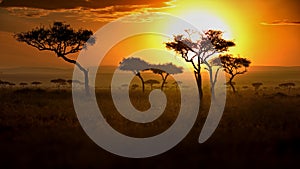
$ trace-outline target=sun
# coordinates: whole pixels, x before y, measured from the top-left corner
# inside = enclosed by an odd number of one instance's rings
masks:
[[[203,11],[196,10],[194,11],[182,12],[178,13],[178,16],[181,18],[185,20],[194,26],[199,30],[197,31],[203,31],[212,29],[215,30],[221,30],[223,33],[223,37],[226,39],[232,39],[232,33],[230,28],[223,18],[211,12],[202,10]]]

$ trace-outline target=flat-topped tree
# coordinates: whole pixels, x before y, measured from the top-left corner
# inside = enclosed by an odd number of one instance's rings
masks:
[[[153,89],[153,85],[156,84],[160,84],[160,82],[156,80],[152,79],[148,79],[150,80],[145,81],[145,84],[150,84],[151,90]]]
[[[60,87],[66,85],[67,81],[68,80],[62,79],[58,78],[60,79],[54,79],[49,82],[56,84],[59,89]]]
[[[143,60],[139,58],[131,57],[127,58],[124,58],[120,63],[119,69],[125,71],[130,71],[134,73],[137,77],[139,77],[142,83],[142,89],[144,93],[145,87],[145,83],[143,77],[141,76],[141,72],[150,68],[150,64]]]
[[[36,88],[37,86],[42,84],[43,83],[38,81],[34,81],[30,83],[35,86]]]
[[[29,84],[25,82],[20,82],[19,85],[23,87],[23,88]]]
[[[70,54],[76,53],[80,51],[85,48],[86,48],[85,43],[87,42],[92,45],[95,43],[95,39],[91,38],[93,34],[93,32],[89,30],[79,29],[80,30],[75,30],[68,25],[62,22],[55,22],[47,28],[43,26],[37,27],[27,32],[16,33],[14,36],[15,39],[20,42],[24,42],[28,45],[36,48],[41,51],[50,51],[55,53],[57,57],[62,58],[65,62],[71,63],[75,65],[84,73],[85,83],[85,89],[87,94],[91,93],[89,90],[88,77],[88,70],[75,60],[68,57],[66,57]]]
[[[150,69],[154,74],[158,74],[160,75],[162,79],[161,90],[163,90],[163,88],[169,75],[172,74],[178,74],[183,73],[183,68],[181,67],[179,67],[171,63],[168,63],[164,64],[152,65]]]
[[[191,63],[194,69],[194,73],[197,84],[200,97],[201,98],[203,97],[202,86],[201,68],[201,64],[205,64],[209,73],[210,79],[214,79],[212,72],[213,72],[212,67],[209,62],[210,57],[217,53],[221,53],[227,51],[231,47],[235,46],[234,42],[223,39],[223,32],[218,30],[209,30],[202,33],[196,31],[186,30],[186,35],[175,35],[173,41],[166,43],[166,48],[173,50],[178,54],[180,54],[183,59],[187,62]],[[214,92],[213,84],[211,84],[212,95]]]
[[[286,88],[288,89],[288,93],[290,93],[291,88],[296,86],[296,84],[291,82],[287,82],[289,83],[282,83],[277,86],[281,87]]]
[[[247,72],[247,69],[250,65],[251,61],[246,58],[236,57],[235,57],[231,54],[225,54],[223,55],[219,55],[219,58],[222,66],[225,72],[230,75],[228,82],[229,85],[231,86],[234,93],[236,92],[234,85],[233,79],[238,75],[243,74]]]
[[[255,94],[258,94],[258,91],[261,85],[262,87],[263,83],[259,82],[254,82],[256,83],[252,83],[253,88],[254,86]]]

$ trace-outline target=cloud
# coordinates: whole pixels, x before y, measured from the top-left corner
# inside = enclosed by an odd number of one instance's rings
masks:
[[[122,17],[121,22],[126,23],[137,23],[152,22],[153,20],[162,19],[163,15],[159,14],[161,13],[155,12],[143,12],[145,13],[140,13],[132,14],[129,16],[125,18],[123,18]]]
[[[34,8],[51,10],[60,9],[72,9],[80,7],[92,9],[104,8],[107,7],[112,6],[137,5],[146,5],[151,8],[157,8],[171,6],[174,0],[74,0],[70,1],[64,0],[42,0],[44,1],[38,0],[22,0],[24,1],[16,0],[1,0],[4,2],[0,4],[0,7],[21,7]]]
[[[264,25],[270,26],[268,25],[273,26],[277,26],[292,25],[300,25],[300,21],[295,21],[281,20],[275,20],[277,21],[267,22],[262,22],[259,24]]]
[[[122,0],[114,1],[92,0],[75,0],[70,3],[70,1],[52,0],[46,0],[42,1],[38,0],[28,0],[24,1],[14,0],[2,0],[4,3],[0,3],[0,7],[5,8],[11,15],[19,17],[32,18],[36,18],[43,17],[47,16],[51,14],[63,14],[64,17],[70,17],[75,18],[79,20],[86,21],[95,21],[108,22],[116,19],[126,15],[132,14],[134,15],[139,13],[156,12],[166,8],[172,8],[175,0],[140,0],[120,1]],[[149,21],[149,17],[148,19],[142,19],[145,21]]]
[[[39,9],[23,7],[9,7],[11,8],[7,8],[7,10],[11,15],[15,16],[22,17],[37,18],[49,15],[50,13],[50,11],[49,10]]]

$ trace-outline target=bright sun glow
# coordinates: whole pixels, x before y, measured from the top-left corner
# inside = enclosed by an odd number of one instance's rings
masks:
[[[228,25],[219,17],[213,14],[206,11],[189,11],[191,12],[183,13],[179,14],[179,16],[196,27],[197,27],[199,31],[203,31],[211,29],[218,30],[220,30],[224,32],[223,37],[226,39],[232,39],[232,34],[230,29]]]

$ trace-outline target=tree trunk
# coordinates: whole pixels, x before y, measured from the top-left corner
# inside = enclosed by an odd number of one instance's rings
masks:
[[[198,57],[198,69],[195,73],[197,84],[199,94],[200,100],[200,104],[202,103],[201,100],[203,97],[202,83],[201,68],[201,60],[199,55]]]
[[[212,72],[213,71],[211,67],[208,68],[209,73],[210,83],[211,87],[210,85],[211,93],[212,100],[213,99],[215,99],[215,95],[214,86],[215,85]]]
[[[85,85],[85,89],[86,95],[90,95],[89,81],[88,74],[88,70],[82,67],[81,64],[80,64],[75,60],[70,59],[65,56],[65,55],[58,53],[57,52],[58,57],[60,57],[64,59],[66,61],[70,63],[74,64],[84,73]]]
[[[233,75],[229,80],[229,83],[232,88],[234,94],[235,92],[236,94],[236,91],[234,86],[232,82],[232,81],[234,77]]]
[[[203,97],[202,84],[202,78],[200,73],[200,69],[199,71],[194,71],[195,78],[197,83],[198,91],[200,99],[204,98]]]
[[[141,73],[137,73],[136,76],[138,76],[142,82],[142,90],[144,93],[145,90],[144,81],[141,75],[139,74]]]
[[[90,95],[89,81],[88,70],[84,70],[83,73],[84,73],[85,83],[85,91],[87,95]]]
[[[162,80],[161,90],[163,90],[164,85],[168,76],[169,76],[169,74],[168,72],[164,78],[162,74],[162,79],[163,81]]]

